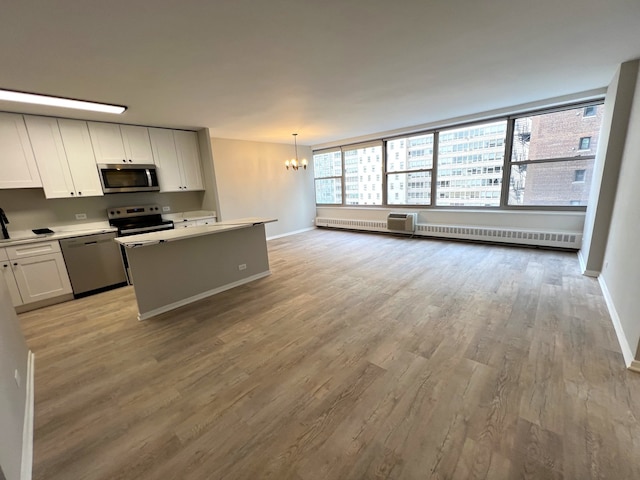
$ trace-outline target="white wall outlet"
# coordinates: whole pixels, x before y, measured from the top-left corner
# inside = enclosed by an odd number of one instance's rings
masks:
[[[19,389],[21,386],[21,377],[19,372],[16,368],[14,372],[14,377],[17,385]]]
[[[171,207],[169,206],[163,206],[162,209],[163,212],[169,212],[171,211]]]
[[[238,265],[238,270],[241,271],[246,269],[247,267],[247,265],[245,264],[242,264]]]
[[[86,220],[87,218],[87,217],[86,213],[76,213],[75,216],[76,220]]]

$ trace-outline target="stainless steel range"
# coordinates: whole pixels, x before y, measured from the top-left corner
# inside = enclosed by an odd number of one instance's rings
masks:
[[[118,236],[120,237],[171,229],[175,228],[174,227],[173,221],[162,219],[161,211],[161,207],[157,205],[146,205],[142,206],[115,207],[107,209],[108,216],[110,225],[118,229]],[[132,284],[128,262],[124,248],[125,247],[121,247],[124,262],[129,283]]]

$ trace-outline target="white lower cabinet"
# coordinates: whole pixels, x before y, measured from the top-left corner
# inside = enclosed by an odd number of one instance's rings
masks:
[[[19,306],[23,304],[21,296],[14,276],[11,262],[9,260],[5,249],[0,249],[0,266],[4,280],[8,287],[13,306]]]
[[[49,299],[73,293],[62,254],[57,241],[26,244],[4,248],[4,253],[0,253],[0,258],[6,258],[0,264],[15,307]]]

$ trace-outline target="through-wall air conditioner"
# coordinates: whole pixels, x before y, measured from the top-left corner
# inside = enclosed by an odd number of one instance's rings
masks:
[[[417,221],[417,213],[389,213],[387,219],[387,229],[393,231],[410,232],[414,232],[416,227]]]

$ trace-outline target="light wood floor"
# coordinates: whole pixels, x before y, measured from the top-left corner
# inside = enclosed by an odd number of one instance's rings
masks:
[[[133,290],[129,287],[20,315],[28,343],[36,356],[36,398],[34,479],[277,479],[609,479],[640,479],[640,375],[627,372],[597,281],[580,275],[576,255],[571,253],[317,230],[269,242],[272,276],[145,322],[137,322]],[[171,275],[159,265],[157,275]]]

